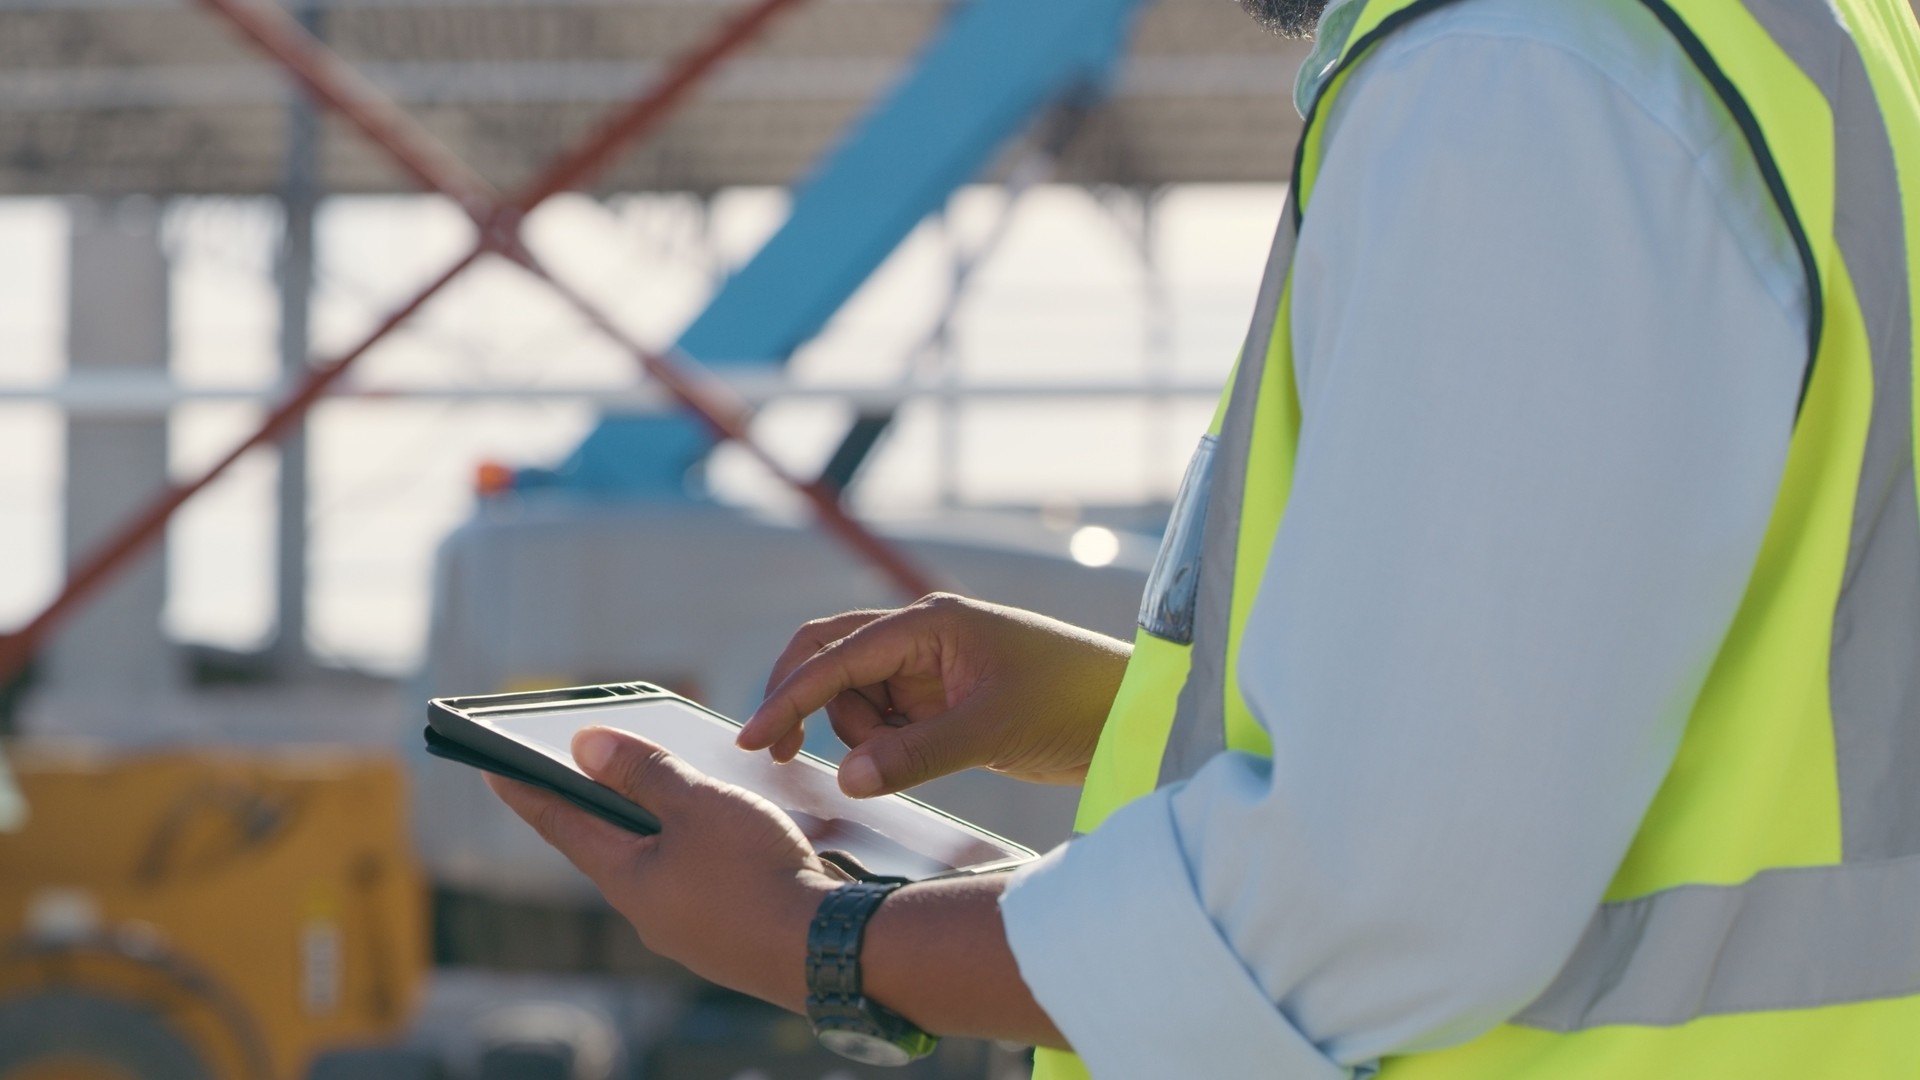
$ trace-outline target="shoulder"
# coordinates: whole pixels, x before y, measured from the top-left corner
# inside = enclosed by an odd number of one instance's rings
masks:
[[[1435,80],[1486,88],[1503,87],[1517,79],[1589,84],[1622,95],[1696,154],[1708,154],[1725,139],[1728,117],[1684,50],[1641,0],[1460,0],[1441,6],[1387,34],[1356,66],[1347,88],[1358,92],[1382,71],[1420,66]]]
[[[1533,184],[1575,193],[1597,179],[1594,157],[1556,157],[1526,148],[1565,137],[1567,125],[1578,125],[1587,149],[1612,155],[1615,177],[1652,199],[1671,199],[1681,190],[1703,189],[1776,304],[1804,318],[1806,283],[1789,234],[1732,113],[1676,39],[1642,0],[1455,0],[1390,31],[1356,62],[1334,100],[1323,103],[1316,120],[1331,154],[1344,142],[1367,144],[1362,153],[1407,178],[1467,168],[1484,178],[1496,171]],[[1374,129],[1362,140],[1341,140],[1337,132],[1348,124]],[[1583,175],[1567,175],[1573,160],[1584,162]],[[1469,145],[1481,148],[1474,160],[1464,160]],[[1448,138],[1419,138],[1422,133],[1448,132]]]

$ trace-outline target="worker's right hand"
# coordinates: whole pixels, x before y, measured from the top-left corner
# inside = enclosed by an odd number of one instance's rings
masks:
[[[851,749],[840,767],[840,787],[850,796],[867,797],[900,791],[944,775],[980,765],[1037,783],[1082,783],[1130,652],[1130,645],[1038,614],[937,593],[893,611],[858,611],[812,622],[801,627],[774,666],[765,700],[739,732],[738,744],[748,750],[770,748],[776,760],[791,760],[801,748],[805,717],[824,707],[836,733]]]

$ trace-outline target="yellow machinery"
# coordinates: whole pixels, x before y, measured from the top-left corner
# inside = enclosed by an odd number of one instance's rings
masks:
[[[92,753],[20,745],[10,752],[29,816],[22,832],[0,836],[0,1080],[298,1080],[320,1050],[379,1041],[396,1033],[409,1015],[428,967],[423,881],[409,847],[402,768],[388,756],[331,750]]]

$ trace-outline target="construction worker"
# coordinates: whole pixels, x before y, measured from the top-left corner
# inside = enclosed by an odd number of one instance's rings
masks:
[[[1077,839],[1013,874],[893,888],[840,881],[778,813],[632,737],[587,731],[574,746],[587,771],[659,813],[665,832],[639,840],[525,788],[497,790],[598,883],[651,947],[722,983],[813,1016],[825,1039],[876,1060],[919,1053],[919,1031],[1021,1039],[1043,1047],[1036,1076],[1120,1078],[1910,1078],[1920,1074],[1920,512],[1916,512],[1914,305],[1920,244],[1920,34],[1905,0],[1242,0],[1282,31],[1319,30],[1295,95],[1308,124],[1253,325],[1212,430],[1189,467],[1130,647],[1035,615],[951,598],[827,619],[799,631],[740,742],[787,758],[819,707],[852,749],[839,776],[854,796],[894,791],[970,765],[1084,787]]]

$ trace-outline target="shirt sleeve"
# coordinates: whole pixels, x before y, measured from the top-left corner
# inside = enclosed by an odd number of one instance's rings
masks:
[[[1021,872],[1004,895],[1003,918],[1024,979],[1096,1077],[1342,1077],[1384,1056],[1464,1042],[1514,1015],[1545,988],[1574,949],[1671,763],[1689,712],[1744,592],[1782,475],[1805,356],[1805,315],[1778,296],[1779,267],[1755,262],[1773,243],[1745,231],[1783,226],[1729,214],[1725,170],[1704,164],[1700,148],[1591,63],[1552,44],[1461,32],[1377,55],[1360,67],[1339,99],[1295,264],[1292,331],[1304,422],[1289,503],[1241,641],[1238,687],[1275,746],[1272,760],[1228,752]]]

